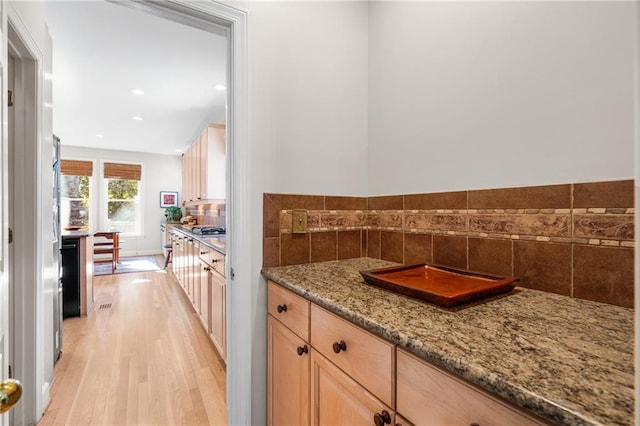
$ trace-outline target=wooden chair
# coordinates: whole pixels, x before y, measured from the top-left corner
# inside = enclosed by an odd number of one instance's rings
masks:
[[[172,262],[172,244],[165,244],[163,248],[166,249],[166,255],[165,259],[164,268],[165,270],[167,268],[168,264]]]
[[[109,231],[107,232],[96,232],[94,235],[94,245],[93,249],[94,255],[94,263],[111,263],[112,270],[112,274],[115,272],[119,258],[119,232]],[[97,255],[101,257],[96,257]]]

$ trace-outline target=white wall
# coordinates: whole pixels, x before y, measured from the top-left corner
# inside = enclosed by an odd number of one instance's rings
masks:
[[[264,190],[268,192],[361,195],[366,194],[367,116],[367,68],[368,64],[367,41],[367,4],[362,2],[252,2],[245,6],[249,14],[249,61],[251,132],[251,146],[263,148],[261,156],[265,169]]]
[[[266,424],[266,285],[260,274],[262,259],[262,192],[365,195],[367,188],[367,127],[368,105],[367,97],[368,37],[367,4],[363,2],[264,2],[223,1],[248,13],[249,79],[249,125],[251,177],[248,183],[251,194],[252,265],[249,271],[236,271],[236,275],[249,273],[251,278],[250,298],[244,302],[241,312],[231,313],[232,319],[247,320],[250,324],[233,323],[228,327],[243,344],[241,354],[229,352],[228,381],[229,424]],[[250,358],[250,366],[238,361]],[[245,387],[247,375],[252,382]]]
[[[181,185],[181,157],[146,153],[65,146],[62,139],[61,144],[61,157],[68,159],[81,159],[94,161],[94,177],[91,189],[93,195],[100,197],[98,186],[102,177],[101,160],[142,163],[142,185],[141,192],[143,203],[143,236],[124,236],[121,241],[121,256],[160,254],[162,245],[161,241],[160,224],[164,216],[164,208],[160,207],[159,191],[179,191],[179,201],[182,202]],[[92,203],[90,218],[94,232],[99,230],[99,214],[98,209],[102,208],[102,202],[100,198],[98,203]]]
[[[634,31],[637,21],[631,2],[370,2],[369,30],[369,194],[374,195],[531,185],[631,178],[633,174],[633,97]]]

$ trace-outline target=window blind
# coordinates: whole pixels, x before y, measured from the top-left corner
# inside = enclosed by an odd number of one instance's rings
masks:
[[[60,171],[62,175],[85,176],[92,176],[93,166],[93,162],[89,161],[75,160],[66,160],[62,159],[60,162]]]
[[[132,164],[110,163],[104,163],[104,178],[117,179],[122,179],[141,180],[141,165]]]

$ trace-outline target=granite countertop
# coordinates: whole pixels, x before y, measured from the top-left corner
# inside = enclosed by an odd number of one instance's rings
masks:
[[[188,226],[176,225],[173,229],[177,230],[191,238],[195,239],[222,254],[226,255],[226,235],[202,235],[193,233],[190,229],[192,227]]]
[[[506,296],[498,296],[481,303],[472,304],[456,309],[446,309],[367,285],[358,271],[395,265],[390,262],[369,258],[354,259],[262,269],[263,275],[315,303],[429,361],[553,423],[568,425],[633,424],[634,402],[634,310],[532,290],[517,288]]]
[[[88,231],[84,230],[76,230],[70,231],[64,230],[61,234],[63,238],[66,237],[74,237],[78,238],[87,237],[91,235],[92,234]]]

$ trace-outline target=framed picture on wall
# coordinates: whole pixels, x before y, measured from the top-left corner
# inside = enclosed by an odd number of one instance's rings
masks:
[[[162,191],[160,193],[160,207],[165,207],[178,206],[178,192]]]

